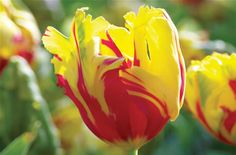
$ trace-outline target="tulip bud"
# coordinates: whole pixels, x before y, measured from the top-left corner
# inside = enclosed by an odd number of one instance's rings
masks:
[[[227,143],[236,145],[236,54],[230,54],[232,55],[214,53],[213,55],[205,57],[202,61],[193,61],[187,72],[186,98],[189,108],[196,117],[208,130],[211,133],[219,139]]]
[[[0,73],[6,65],[8,61],[9,58],[14,55],[18,55],[23,57],[29,62],[31,62],[33,58],[33,53],[35,46],[39,41],[40,34],[35,21],[32,15],[27,11],[26,11],[19,7],[16,7],[12,0],[0,0],[0,55]]]
[[[192,60],[200,60],[206,56],[206,53],[202,48],[203,45],[207,43],[205,42],[209,40],[204,41],[202,40],[200,35],[195,32],[187,31],[180,31],[180,43],[186,65],[187,66],[189,65]]]
[[[82,119],[88,127],[96,136],[105,141],[127,149],[137,149],[158,134],[169,120],[175,120],[182,105],[185,82],[185,72],[184,63],[179,46],[179,41],[177,31],[174,25],[165,10],[151,7],[141,6],[136,16],[134,12],[128,12],[125,16],[125,24],[127,28],[114,26],[107,22],[102,16],[92,20],[91,15],[85,15],[85,8],[78,9],[74,18],[71,29],[71,34],[69,38],[64,36],[52,27],[48,27],[42,39],[45,46],[54,56],[52,60],[57,77],[59,86],[63,87],[67,96],[69,96],[79,109]]]

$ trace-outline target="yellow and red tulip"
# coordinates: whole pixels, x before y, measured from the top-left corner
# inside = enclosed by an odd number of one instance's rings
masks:
[[[227,143],[236,145],[236,54],[230,54],[232,55],[214,53],[214,54],[205,58],[201,61],[193,61],[187,72],[186,97],[187,102],[189,108],[201,123],[215,136],[219,139]]]
[[[35,45],[39,42],[40,34],[35,21],[32,15],[27,11],[18,7],[18,8],[15,7],[11,0],[0,0],[0,55],[0,73],[1,73],[3,69],[7,64],[9,58],[14,55],[18,55],[23,57],[29,62],[31,62],[33,58],[33,51],[35,47]]]
[[[179,45],[179,41],[177,31],[169,16],[165,10],[157,8],[141,6],[136,16],[134,12],[129,12],[124,16],[126,28],[112,25],[101,16],[93,20],[91,15],[85,15],[85,8],[78,9],[74,18],[71,29],[71,34],[68,38],[64,36],[52,27],[48,27],[42,39],[45,46],[54,56],[52,60],[58,80],[59,86],[63,87],[66,93],[76,105],[79,110],[83,120],[88,127],[96,136],[105,141],[122,147],[136,149],[157,135],[169,120],[175,120],[178,115],[183,102],[183,98],[185,83],[185,68],[184,63]]]

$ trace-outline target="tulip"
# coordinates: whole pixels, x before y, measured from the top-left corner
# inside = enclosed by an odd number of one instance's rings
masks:
[[[208,130],[211,133],[219,139],[226,143],[236,145],[236,54],[229,55],[225,54],[214,53],[214,54],[205,58],[201,61],[192,61],[191,65],[187,71],[186,94],[186,98],[189,108],[194,115]]]
[[[79,110],[83,120],[90,130],[98,137],[104,141],[121,147],[128,150],[136,150],[159,133],[169,120],[175,120],[178,115],[183,102],[183,98],[185,82],[185,72],[184,63],[179,45],[177,30],[165,10],[146,6],[141,6],[136,16],[134,12],[129,12],[124,16],[126,28],[115,26],[107,22],[103,17],[99,17],[93,20],[91,15],[85,15],[86,8],[78,9],[72,23],[70,38],[64,36],[52,27],[48,27],[42,39],[45,47],[55,56],[52,59],[57,77],[59,86],[63,87],[67,96],[75,103]]]
[[[14,55],[18,55],[24,58],[29,62],[31,62],[33,58],[33,53],[35,46],[39,41],[40,34],[35,21],[32,15],[27,11],[21,8],[16,8],[12,2],[12,0],[0,0],[0,55],[0,75],[3,70],[7,64],[10,57]]]

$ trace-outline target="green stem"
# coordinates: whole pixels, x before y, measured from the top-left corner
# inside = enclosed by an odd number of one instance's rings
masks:
[[[128,155],[138,155],[138,150],[129,150],[128,153]]]

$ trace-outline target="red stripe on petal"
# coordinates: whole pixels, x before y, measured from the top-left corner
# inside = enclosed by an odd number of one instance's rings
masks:
[[[153,103],[149,102],[146,104],[147,110],[146,108],[146,113],[148,120],[148,125],[146,129],[145,133],[147,136],[148,140],[150,140],[157,134],[161,131],[168,121],[169,120],[169,116],[168,115],[164,117],[163,116],[160,111]],[[167,111],[167,108],[165,107],[164,111]]]
[[[231,131],[234,126],[235,124],[236,126],[236,111],[233,111],[233,112],[226,108],[227,107],[222,107],[223,111],[226,113],[226,117],[224,121],[224,125],[226,129],[230,134],[231,132]]]
[[[97,131],[99,135],[103,137],[102,139],[104,139],[107,141],[113,142],[113,141],[121,139],[119,135],[116,130],[116,125],[113,119],[105,114],[102,110],[100,105],[98,101],[92,96],[89,93],[86,87],[83,75],[81,66],[79,64],[78,67],[78,77],[79,77],[77,85],[79,91],[81,95],[85,101],[87,105],[95,120],[95,126]]]
[[[132,66],[132,61],[128,59],[125,59],[127,60],[123,62],[123,69],[131,68]]]
[[[46,33],[51,31],[48,30],[48,28],[46,28],[45,33],[42,35],[45,36],[49,37],[50,35]]]
[[[66,85],[65,81],[66,81],[62,75],[57,74],[57,85],[60,87],[64,87],[62,88],[66,87]]]
[[[100,105],[96,99],[91,96],[90,95],[86,87],[85,82],[83,75],[82,67],[80,62],[79,61],[78,68],[78,81],[77,86],[80,93],[80,94],[88,106],[89,109],[95,119],[95,126],[97,133],[94,134],[98,135],[104,139],[111,142],[115,140],[120,139],[118,134],[117,134],[114,122],[103,112]],[[73,29],[73,35],[75,40],[76,46],[78,52],[80,51],[79,47],[79,43],[77,41],[77,37],[75,33],[76,32],[75,28],[75,24],[74,22]]]
[[[74,21],[73,26],[73,35],[76,46],[78,54],[80,52],[79,45],[76,34],[76,30],[75,27],[76,29],[75,23]]]
[[[76,105],[80,112],[82,118],[85,123],[92,132],[97,136],[102,139],[104,139],[104,137],[98,132],[96,128],[92,123],[90,119],[89,119],[86,111],[81,103],[76,97],[71,89],[67,80],[66,81],[62,75],[57,75],[58,84],[59,86],[64,88],[65,92],[66,95],[70,97],[70,98]]]
[[[120,80],[124,83],[125,83],[127,88],[134,87],[134,88],[141,89],[145,89],[143,86],[132,81],[126,79],[122,77],[120,77]],[[127,87],[127,86],[128,86],[129,87]]]
[[[212,134],[222,141],[228,144],[232,144],[234,143],[228,140],[222,135],[220,131],[218,132],[214,132],[210,127],[205,118],[203,112],[202,114],[201,105],[199,101],[198,100],[196,106],[197,114],[199,118],[203,124],[210,132]]]
[[[54,55],[54,56],[57,60],[62,61],[62,58],[57,54]]]
[[[146,115],[143,111],[143,108],[138,105],[139,101],[140,102],[144,103],[143,102],[144,99],[142,98],[139,99],[137,96],[129,96],[132,97],[132,100],[134,102],[128,105],[129,111],[129,115],[131,128],[132,134],[132,138],[139,137],[144,137],[146,128],[147,128],[148,122]],[[135,102],[136,101],[138,102]]]
[[[140,61],[137,57],[137,53],[135,43],[134,41],[134,56],[133,65],[136,66],[140,66]]]
[[[100,105],[97,101],[96,99],[91,99],[89,102],[92,104],[89,104],[89,108],[95,119],[95,124],[98,131],[100,135],[102,135],[104,140],[111,142],[113,142],[117,140],[121,140],[121,138],[117,130],[117,125],[114,119],[113,115],[109,115],[109,116],[105,114],[102,110]]]
[[[89,100],[91,98],[90,94],[89,94],[85,84],[84,78],[83,76],[81,62],[78,66],[78,79],[77,86],[79,91],[81,95],[85,101]]]
[[[196,108],[197,114],[202,123],[206,126],[206,128],[210,131],[215,135],[214,131],[212,130],[206,120],[201,108],[201,105],[199,101],[197,101],[196,106]]]
[[[168,110],[167,112],[166,106],[163,102],[162,104],[162,101],[155,96],[149,92],[141,85],[133,82],[126,79],[121,78],[125,83],[126,81],[126,89],[134,91],[141,93],[150,97],[160,104],[163,109],[164,109],[166,114],[168,115]]]
[[[108,39],[109,40],[106,40],[102,39],[101,42],[102,44],[107,46],[108,47],[114,52],[117,57],[123,57],[122,53],[121,52],[117,46],[112,39],[108,32],[109,31],[106,31],[106,35]]]
[[[118,132],[123,140],[134,139],[138,137],[147,137],[150,139],[156,135],[164,126],[169,119],[168,114],[165,116],[162,115],[156,105],[150,101],[146,98],[141,96],[131,95],[127,92],[130,90],[139,92],[142,94],[147,95],[152,98],[158,102],[160,102],[160,100],[153,96],[144,89],[144,87],[126,79],[119,77],[119,69],[106,72],[104,76],[104,82],[105,90],[104,95],[110,112],[113,116]],[[167,112],[166,106],[163,110]],[[165,104],[161,103],[161,108]]]
[[[184,95],[185,81],[185,79],[184,66],[181,62],[179,58],[179,64],[181,77],[180,90],[180,102],[181,102]]]
[[[120,59],[118,58],[113,59],[115,58],[108,58],[106,59],[102,62],[106,65],[109,65],[117,61],[118,60]]]
[[[236,80],[229,80],[229,85],[231,88],[236,98]]]
[[[177,33],[178,33],[174,25],[172,23],[171,26],[174,31],[176,30],[176,32],[174,34],[174,39],[176,47],[176,51],[178,55],[179,66],[180,72],[180,79],[181,77],[180,88],[179,92],[180,94],[179,101],[180,105],[183,98],[184,94],[185,82],[185,70],[184,72],[185,67],[184,69],[185,66],[181,60],[181,52],[180,48],[181,50],[179,43],[179,39],[177,37]],[[171,21],[171,20],[167,13],[163,12],[165,13],[163,14],[165,18],[169,21]]]
[[[44,32],[43,36],[49,37],[49,35],[45,33]]]
[[[234,145],[236,144],[232,144],[234,143],[228,140],[220,133],[217,135],[216,135],[218,139],[226,143],[227,144]]]
[[[128,93],[127,93],[123,83],[120,81],[119,76],[119,71],[118,69],[106,72],[103,81],[104,79],[104,84],[105,88],[104,95],[106,101],[109,108],[110,113],[112,114],[116,125],[116,128],[121,138],[126,141],[127,140],[131,137],[132,133],[131,131],[131,127],[129,119],[130,119],[129,112],[129,104],[131,104]]]
[[[136,76],[130,73],[125,70],[122,72],[124,72],[130,76],[134,78],[140,82],[141,82],[140,78],[139,78]]]
[[[76,97],[70,87],[68,83],[64,78],[63,76],[59,75],[57,75],[59,85],[64,88],[66,95],[70,97],[70,98],[76,105],[80,112],[82,118],[85,123],[92,132],[101,139],[103,139],[107,141],[114,142],[115,140],[119,140],[120,138],[117,132],[116,131],[115,125],[113,120],[105,115],[101,109],[101,108],[97,101],[93,98],[86,98],[87,103],[91,112],[95,119],[95,124],[93,124],[89,118],[87,113],[85,109],[81,103]]]

